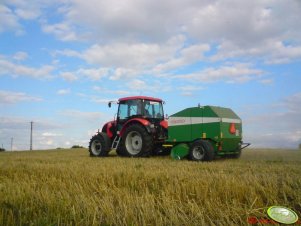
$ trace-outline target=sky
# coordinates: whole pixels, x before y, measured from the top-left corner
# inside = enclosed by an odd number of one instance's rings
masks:
[[[30,122],[33,121],[33,149],[67,148],[73,145],[81,145],[87,147],[91,137],[106,122],[113,119],[118,107],[108,108],[107,101],[127,96],[138,95],[158,97],[165,101],[165,114],[170,115],[185,108],[199,105],[210,105],[228,107],[234,110],[243,120],[243,141],[252,143],[252,147],[261,148],[296,148],[301,141],[301,0],[255,0],[250,1],[232,0],[84,0],[0,0],[0,145],[9,151],[13,139],[13,150],[28,150],[30,143]]]

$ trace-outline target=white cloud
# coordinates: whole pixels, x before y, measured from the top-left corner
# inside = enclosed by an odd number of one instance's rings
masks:
[[[198,44],[185,46],[185,36],[180,35],[169,38],[166,42],[158,44],[154,43],[145,43],[141,42],[137,43],[127,43],[125,42],[113,43],[102,45],[97,44],[80,53],[73,50],[57,50],[54,54],[62,55],[84,59],[87,63],[101,66],[100,68],[80,69],[75,73],[84,75],[93,80],[98,80],[104,77],[108,76],[111,80],[130,79],[136,78],[142,75],[153,75],[160,76],[165,71],[189,65],[204,59],[204,53],[210,49],[209,44]]]
[[[46,33],[53,34],[54,34],[54,36],[63,41],[78,41],[82,39],[76,34],[74,27],[73,29],[71,25],[67,22],[63,22],[54,24],[51,24],[51,25],[44,21],[43,20],[41,24],[42,28],[42,31]]]
[[[259,0],[244,2],[237,0],[235,0],[230,3],[223,1],[215,1],[205,5],[202,7],[198,7],[192,12],[192,16],[188,17],[187,23],[185,23],[185,31],[197,38],[201,40],[210,40],[219,42],[223,40],[229,41],[240,47],[241,49],[246,48],[255,47],[263,41],[268,40],[275,37],[299,39],[300,35],[298,22],[301,18],[300,12],[301,6],[300,2],[296,1],[291,1],[289,5],[287,2],[271,1],[263,1]]]
[[[50,24],[45,15],[40,21],[42,30],[64,41],[91,40],[98,43],[94,45],[82,55],[88,62],[100,64],[105,67],[126,68],[130,69],[134,65],[150,65],[162,63],[159,67],[167,68],[185,64],[185,57],[178,59],[168,54],[170,62],[168,62],[165,53],[165,43],[171,38],[184,33],[187,40],[194,40],[197,46],[204,43],[219,47],[216,59],[222,59],[238,55],[246,57],[260,54],[267,63],[282,63],[300,59],[300,47],[301,33],[299,26],[301,5],[300,1],[290,1],[288,5],[287,1],[267,0],[257,0],[246,2],[238,0],[233,0],[229,3],[221,0],[209,1],[188,0],[184,2],[180,0],[151,1],[145,0],[138,1],[132,0],[126,0],[122,2],[115,0],[91,0],[81,1],[77,0],[65,1],[31,1],[31,5],[24,1],[11,1],[5,0],[0,9],[0,32],[8,30],[22,31],[18,20],[39,19],[41,14],[49,9],[53,11],[52,6],[58,9],[52,13],[62,15],[62,20]],[[163,58],[163,64],[160,60],[160,54]],[[194,60],[197,56],[192,56]]]
[[[66,49],[62,50],[59,50],[53,51],[52,55],[55,56],[59,56],[61,55],[69,57],[76,57],[81,58],[82,56],[82,54],[74,50]]]
[[[301,132],[300,128],[301,122],[301,93],[297,93],[287,97],[276,103],[271,103],[271,105],[264,105],[265,110],[264,113],[258,113],[258,108],[249,109],[247,113],[242,114],[243,118],[244,128],[244,136],[246,142],[250,142],[256,147],[266,147],[277,148],[281,147],[296,148],[299,143],[301,143]],[[269,113],[270,110],[274,113]],[[277,108],[274,107],[276,104]]]
[[[155,39],[161,39],[172,33],[178,28],[174,26],[180,21],[175,17],[180,13],[180,9],[185,9],[185,5],[190,5],[190,2],[172,1],[138,1],[127,0],[121,2],[116,0],[112,1],[107,0],[99,1],[95,0],[83,1],[74,0],[69,6],[64,9],[64,14],[67,21],[71,21],[82,27],[89,27],[92,31],[94,38],[98,40],[108,39],[112,40],[125,39],[131,40],[136,38]]]
[[[74,73],[70,72],[62,72],[61,71],[60,76],[67,81],[72,82],[78,80],[78,78]]]
[[[42,67],[38,68],[31,67],[13,63],[5,59],[0,57],[0,75],[9,75],[14,77],[23,76],[31,77],[39,79],[49,78],[53,76],[51,74],[55,68],[53,66],[49,65],[43,65]]]
[[[175,51],[175,46],[168,45],[168,43],[161,45],[153,43],[133,43],[135,44],[127,43],[123,43],[119,42],[106,45],[94,45],[85,51],[82,56],[88,63],[101,65],[106,67],[123,68],[132,68],[147,67],[155,64],[160,61],[169,59]]]
[[[81,74],[87,77],[91,80],[95,80],[93,81],[99,80],[104,77],[106,77],[109,72],[109,69],[105,68],[96,68],[98,69],[93,68],[87,69],[82,68],[77,71],[78,74]]]
[[[14,60],[21,61],[26,60],[28,58],[28,54],[25,52],[20,51],[16,53],[15,53],[13,57]]]
[[[207,44],[201,44],[197,45],[192,45],[182,49],[178,51],[179,53],[175,52],[173,58],[170,59],[163,63],[160,63],[154,67],[153,71],[155,72],[153,73],[161,73],[168,70],[178,69],[180,67],[192,64],[201,60],[204,59],[204,54],[205,52],[210,50],[210,46]]]
[[[100,112],[85,112],[77,110],[69,109],[68,109],[61,111],[60,114],[61,115],[68,117],[73,117],[71,118],[76,119],[80,118],[80,120],[89,121],[93,121],[91,122],[98,120],[104,116],[104,114]]]
[[[126,84],[129,89],[134,90],[145,90],[150,88],[145,81],[143,81],[138,79],[134,79],[130,81]]]
[[[188,74],[178,75],[174,76],[174,78],[178,78],[188,80],[192,80],[200,82],[211,82],[224,81],[230,83],[241,83],[249,81],[257,78],[264,74],[265,73],[261,70],[252,68],[251,65],[247,64],[239,63],[232,63],[227,65],[223,65],[217,68],[207,68],[201,71]]]
[[[270,64],[275,64],[288,63],[292,61],[297,60],[301,58],[301,45],[285,45],[282,41],[276,40],[266,40],[256,46],[246,47],[242,48],[234,43],[227,41],[222,42],[218,47],[218,53],[210,58],[215,61],[220,60],[238,57],[249,59],[256,58],[262,59],[265,63]]]
[[[66,95],[70,93],[72,91],[69,89],[61,89],[57,91],[57,94],[60,95]]]
[[[62,136],[62,134],[60,134],[49,132],[43,132],[41,135],[44,137],[53,137]]]
[[[162,81],[158,81],[153,79],[149,80],[148,79],[144,80],[140,79],[130,79],[125,85],[127,86],[130,91],[134,93],[139,94],[148,95],[146,94],[153,95],[154,93],[163,92],[167,92],[171,90],[171,88],[169,84]]]
[[[34,11],[31,9],[32,10],[27,9],[29,10],[22,9],[18,8],[20,9],[16,9],[15,12],[18,17],[22,19],[29,20],[36,19],[40,14],[40,12],[38,10]]]
[[[185,32],[188,35],[201,40],[212,40],[212,42],[223,40],[231,40],[236,43],[256,43],[261,40],[277,36],[286,36],[300,35],[298,22],[301,17],[299,13],[301,5],[298,1],[284,2],[280,2],[276,0],[268,1],[257,0],[248,2],[242,2],[239,0],[232,0],[231,3],[219,0],[213,1],[207,1],[189,0],[184,2],[179,0],[151,1],[143,0],[139,1],[127,0],[121,2],[117,0],[101,0],[103,1],[92,0],[82,1],[74,0],[68,2],[60,7],[58,12],[65,16],[65,22],[72,23],[78,26],[87,27],[92,30],[98,40],[110,39],[115,41],[122,39],[143,39],[160,41],[165,40],[177,33]]]
[[[23,34],[24,31],[18,21],[18,17],[15,15],[11,9],[4,5],[0,5],[0,32],[11,31],[15,32],[18,35]]]
[[[165,57],[164,45],[170,38],[184,33],[187,40],[193,40],[197,43],[194,49],[198,46],[202,48],[202,42],[218,48],[217,56],[212,59],[224,59],[228,57],[242,56],[247,57],[258,55],[263,56],[266,63],[282,63],[300,59],[300,47],[301,33],[299,27],[301,5],[299,1],[292,1],[288,2],[273,0],[257,0],[246,2],[238,0],[233,0],[229,3],[221,0],[209,1],[188,0],[184,2],[179,0],[152,1],[144,0],[139,1],[127,0],[122,2],[109,0],[91,0],[83,1],[73,0],[62,4],[56,12],[63,15],[63,20],[54,24],[42,23],[43,31],[53,34],[64,41],[73,40],[89,39],[99,43],[94,45],[83,54],[84,59],[91,63],[107,67],[130,68],[134,65],[151,65],[160,63],[157,70],[172,68],[184,65],[189,56],[183,56],[182,58],[172,57],[168,54],[170,62]],[[192,55],[192,61],[197,59],[196,55]],[[292,43],[292,45],[283,45],[284,42]],[[164,59],[160,62],[160,54]]]
[[[38,97],[31,96],[25,93],[21,92],[15,92],[0,90],[0,104],[14,104],[20,102],[32,102],[42,101],[42,99]]]
[[[92,88],[93,90],[99,92],[97,93],[105,94],[103,93],[108,94],[112,94],[120,96],[130,95],[131,93],[131,92],[127,90],[113,89],[111,90],[103,87],[97,86],[93,86]]]
[[[98,81],[105,77],[107,77],[110,72],[111,71],[107,68],[79,68],[78,70],[74,71],[68,71],[62,72],[61,71],[60,76],[67,81],[72,82],[77,80],[81,78],[87,78],[92,81]]]
[[[142,74],[144,74],[144,71],[141,69],[122,68],[121,68],[117,68],[113,70],[112,70],[111,74],[109,78],[112,80],[128,79],[137,77]]]

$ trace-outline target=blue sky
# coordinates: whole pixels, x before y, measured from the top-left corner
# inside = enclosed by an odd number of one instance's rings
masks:
[[[165,113],[170,115],[184,108],[194,106],[198,104],[230,107],[243,119],[244,141],[252,143],[253,147],[275,147],[296,148],[301,141],[301,1],[260,0],[250,1],[231,0],[227,1],[171,0],[121,0],[56,0],[52,1],[40,0],[2,0],[0,4],[0,145],[10,150],[11,138],[14,138],[13,150],[29,149],[30,120],[34,122],[33,149],[45,149],[61,147],[69,147],[75,144],[87,146],[90,138],[106,121],[113,119],[116,109],[107,107],[107,101],[130,95],[144,95],[158,97],[165,100]]]

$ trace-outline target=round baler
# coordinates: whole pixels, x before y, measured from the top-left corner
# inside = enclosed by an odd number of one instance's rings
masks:
[[[238,115],[228,108],[212,106],[202,106],[200,107],[195,107],[187,108],[170,116],[168,120],[168,139],[164,146],[168,147],[172,146],[171,155],[174,159],[181,159],[187,157],[192,160],[199,161],[211,161],[217,156],[227,156],[235,158],[239,157],[242,149],[250,145],[242,142],[242,122]]]

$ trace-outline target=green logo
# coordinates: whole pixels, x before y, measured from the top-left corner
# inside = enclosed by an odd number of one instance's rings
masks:
[[[287,224],[292,224],[298,221],[298,215],[292,210],[288,208],[280,206],[271,206],[267,211],[269,217],[274,220],[280,223]]]

